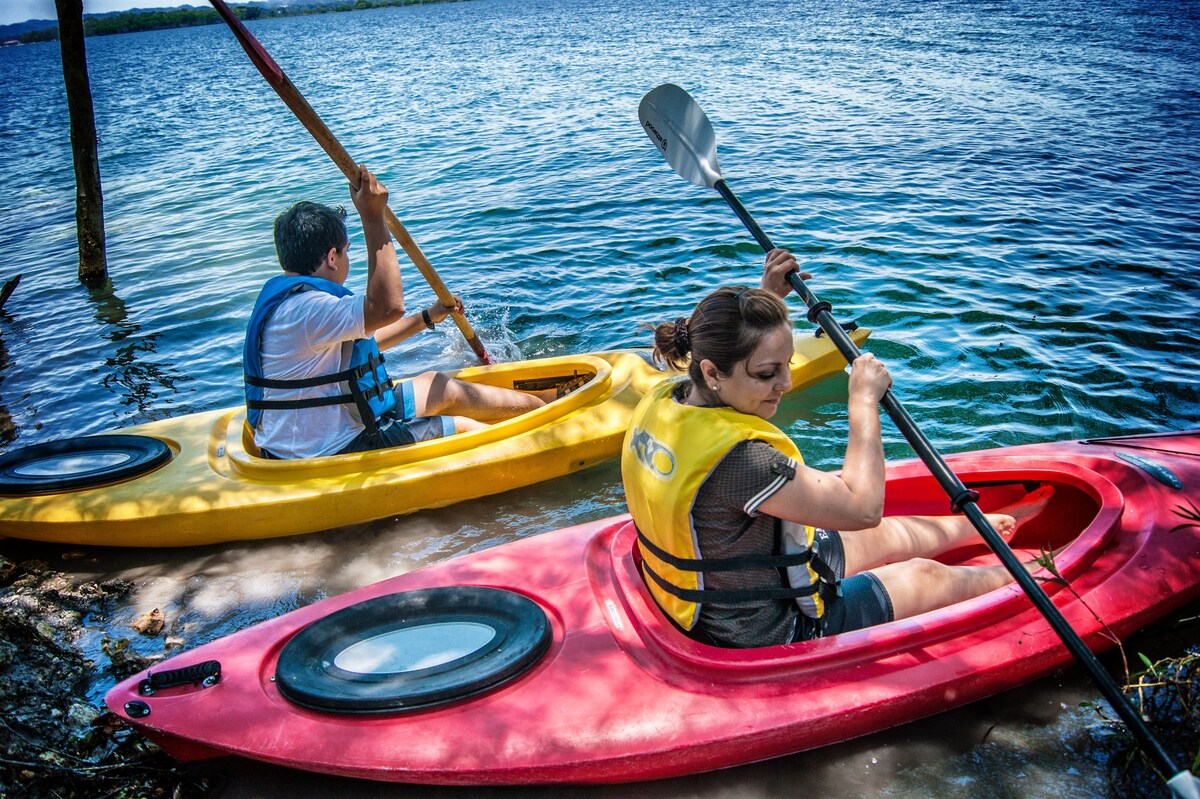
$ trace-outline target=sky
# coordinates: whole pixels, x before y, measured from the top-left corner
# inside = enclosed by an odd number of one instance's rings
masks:
[[[57,20],[57,15],[55,9],[54,0],[0,0],[0,26],[35,19]],[[83,0],[84,13],[102,13],[127,10],[133,8],[172,8],[181,5],[191,5],[202,6],[207,4],[202,0]]]

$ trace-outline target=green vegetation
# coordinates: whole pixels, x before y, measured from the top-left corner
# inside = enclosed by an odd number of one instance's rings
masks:
[[[1200,647],[1191,647],[1180,657],[1166,657],[1155,661],[1143,654],[1138,655],[1146,670],[1129,676],[1124,691],[1178,765],[1196,771],[1200,766]],[[1149,758],[1145,756],[1123,724],[1111,717],[1106,705],[1090,705],[1105,727],[1091,731],[1097,754],[1107,761],[1112,771],[1114,795],[1128,799],[1147,799],[1163,795],[1163,780],[1173,776],[1158,774]],[[1197,619],[1193,617],[1182,621],[1193,625]]]
[[[100,16],[87,16],[84,20],[85,36],[97,36],[171,28],[216,24],[221,21],[215,10],[207,8],[201,9],[186,8],[173,10],[133,12]],[[232,6],[235,13],[243,20],[328,13],[439,2],[457,2],[462,0],[354,0],[354,2],[341,2],[324,5],[309,5],[290,8],[269,9],[262,6]],[[18,37],[22,43],[28,43],[58,40],[58,28],[27,32]]]

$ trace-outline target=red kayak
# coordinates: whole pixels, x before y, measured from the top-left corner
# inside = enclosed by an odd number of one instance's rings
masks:
[[[1071,656],[1016,585],[935,612],[848,634],[773,648],[726,650],[694,642],[677,631],[656,609],[640,578],[628,516],[554,531],[448,561],[309,606],[185,653],[112,688],[108,706],[182,761],[234,754],[301,769],[369,779],[442,784],[508,784],[647,780],[718,769],[839,742],[959,706],[1036,679],[1068,663]],[[968,486],[980,491],[983,511],[1006,505],[1040,484],[1055,486],[1049,507],[1019,530],[1013,546],[1026,558],[1060,547],[1054,565],[1070,587],[1051,581],[1044,586],[1073,628],[1097,651],[1200,596],[1200,430],[1183,433],[1041,444],[949,456],[947,462]],[[888,467],[887,514],[945,513],[948,501],[922,464],[912,460]],[[987,563],[993,558],[983,545],[945,555],[947,562]]]

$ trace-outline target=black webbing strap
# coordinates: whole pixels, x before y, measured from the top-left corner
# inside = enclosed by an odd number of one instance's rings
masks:
[[[385,359],[382,353],[377,357],[369,354],[367,362],[358,365],[335,373],[306,378],[286,379],[275,379],[254,376],[245,372],[244,379],[247,384],[260,388],[289,389],[310,388],[345,381],[356,380],[384,363]]]
[[[294,389],[315,387],[357,378],[366,372],[361,370],[367,365],[362,366],[332,374],[307,378],[291,379],[282,379],[260,378],[248,374],[244,375],[245,382],[250,385],[262,388],[285,389]]]
[[[353,387],[350,393],[326,397],[289,400],[247,400],[247,408],[255,410],[293,410],[355,403],[364,417],[373,414],[365,402],[359,402],[360,397],[367,400],[382,396],[384,391],[394,389],[394,383],[390,378],[384,383],[377,383],[365,391],[356,388],[356,381],[385,362],[381,353],[378,358],[370,354],[366,363],[336,373],[307,378],[289,379],[262,378],[245,374],[244,379],[247,384],[257,387],[285,390],[316,387],[346,381]]]
[[[288,400],[247,400],[246,407],[256,410],[294,410],[351,403],[356,399],[352,393],[326,397]]]
[[[706,559],[681,558],[664,550],[646,537],[640,529],[635,528],[639,542],[648,552],[665,563],[681,571],[704,572],[723,572],[786,568],[792,566],[810,565],[825,581],[833,576],[831,570],[810,549],[793,555],[773,556],[748,555],[730,558]],[[704,589],[686,589],[675,585],[661,576],[643,559],[644,572],[665,592],[689,602],[745,603],[779,599],[792,599],[811,596],[822,589],[822,582],[798,588]]]
[[[799,588],[771,588],[735,589],[685,589],[674,585],[658,574],[643,560],[642,565],[645,572],[663,591],[686,601],[700,603],[709,602],[730,604],[741,603],[759,603],[765,600],[782,599],[791,599],[813,595],[821,589],[821,583]]]
[[[729,571],[746,571],[758,569],[775,569],[806,565],[813,559],[813,553],[811,549],[793,555],[773,556],[752,555],[715,559],[700,559],[680,558],[659,547],[644,535],[641,530],[637,529],[638,539],[642,546],[658,559],[681,571],[706,572]]]

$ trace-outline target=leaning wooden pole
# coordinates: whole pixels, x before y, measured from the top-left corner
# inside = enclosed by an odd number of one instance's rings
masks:
[[[70,134],[76,182],[76,222],[79,257],[79,279],[88,286],[102,283],[107,277],[107,272],[102,193],[94,112],[86,60],[82,0],[55,0],[59,24],[59,34],[63,71],[70,121]]]

